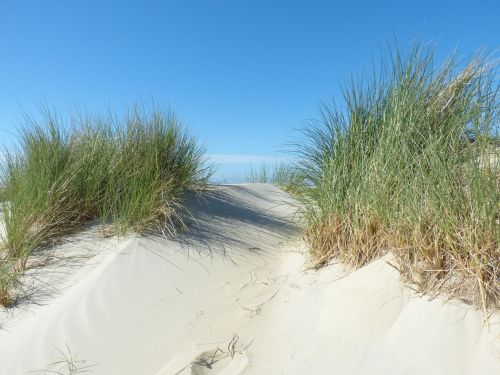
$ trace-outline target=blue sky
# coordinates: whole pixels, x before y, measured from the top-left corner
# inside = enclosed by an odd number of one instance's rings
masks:
[[[63,112],[76,105],[91,110],[111,108],[119,111],[137,99],[171,107],[217,158],[225,160],[221,174],[230,174],[246,165],[279,156],[281,146],[294,135],[293,129],[303,126],[305,120],[315,117],[319,103],[337,95],[341,81],[369,66],[386,42],[394,36],[403,44],[415,39],[437,42],[439,55],[444,56],[457,47],[464,58],[483,46],[491,51],[500,46],[500,29],[498,25],[500,1],[449,2],[431,1],[274,1],[270,0],[138,1],[18,1],[0,0],[0,146],[8,148],[15,138],[12,134],[22,117],[21,108],[32,114],[43,101]]]

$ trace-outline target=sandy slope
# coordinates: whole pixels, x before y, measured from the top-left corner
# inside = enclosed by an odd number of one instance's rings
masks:
[[[297,228],[288,221],[293,211],[288,197],[269,185],[241,185],[220,187],[202,202],[195,203],[192,209],[198,225],[175,241],[158,238],[98,239],[98,232],[91,230],[56,249],[48,266],[31,270],[26,277],[26,300],[17,307],[0,313],[0,374],[46,373],[50,370],[69,373],[64,357],[93,374],[395,374],[500,374],[500,325],[498,317],[492,317],[490,331],[483,325],[481,314],[458,302],[429,301],[415,295],[401,285],[397,272],[387,264],[387,257],[349,274],[336,264],[316,272],[304,270]]]

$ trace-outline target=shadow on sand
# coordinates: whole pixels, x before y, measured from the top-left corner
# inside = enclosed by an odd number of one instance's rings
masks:
[[[288,238],[298,234],[299,228],[293,221],[293,201],[284,193],[272,187],[266,186],[259,188],[234,185],[218,187],[201,195],[190,194],[186,195],[187,211],[184,221],[188,229],[177,234],[176,238],[165,238],[164,233],[156,232],[140,237],[140,246],[153,252],[163,259],[168,252],[180,250],[189,256],[193,252],[202,257],[209,256],[218,256],[226,258],[235,263],[248,257],[257,255],[264,260],[275,252],[276,248]],[[30,268],[20,280],[15,301],[11,307],[26,309],[33,305],[44,305],[63,291],[64,281],[80,269],[92,263],[92,258],[107,247],[122,243],[124,240],[104,238],[100,232],[99,225],[93,224],[88,228],[65,239],[63,243],[50,249],[42,249],[33,256],[31,262],[35,265]],[[0,330],[2,323],[12,308],[0,312]]]

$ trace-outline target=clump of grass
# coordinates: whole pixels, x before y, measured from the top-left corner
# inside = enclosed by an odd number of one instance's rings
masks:
[[[320,119],[304,130],[307,142],[299,146],[299,168],[302,178],[311,182],[311,186],[302,186],[299,194],[307,224],[306,238],[316,265],[320,266],[335,257],[357,268],[391,250],[404,278],[414,283],[424,292],[433,294],[445,289],[453,296],[462,297],[483,308],[500,306],[500,197],[498,83],[495,63],[478,56],[463,65],[453,55],[439,67],[435,67],[433,49],[416,44],[408,52],[393,47],[374,75],[353,79],[343,90],[344,105],[323,106]]]
[[[3,261],[14,262],[16,270],[24,270],[29,255],[36,249],[48,244],[81,227],[91,220],[111,224],[116,234],[122,234],[130,231],[141,233],[151,229],[173,232],[180,221],[183,194],[184,190],[199,190],[205,187],[211,174],[211,168],[205,162],[204,152],[195,139],[182,130],[179,120],[170,112],[134,108],[121,118],[114,115],[105,116],[85,115],[74,116],[66,124],[52,112],[44,112],[41,122],[28,118],[20,131],[20,143],[18,149],[6,155],[2,170],[3,197],[7,202],[2,203],[5,228]]]
[[[12,301],[11,289],[13,285],[13,282],[15,274],[11,268],[10,270],[10,262],[7,260],[2,260],[0,263],[0,306],[8,306]]]
[[[243,181],[247,183],[265,183],[272,184],[286,191],[289,191],[299,184],[299,175],[295,167],[290,163],[281,162],[273,165],[262,163],[257,166],[251,166],[249,170],[243,175]]]

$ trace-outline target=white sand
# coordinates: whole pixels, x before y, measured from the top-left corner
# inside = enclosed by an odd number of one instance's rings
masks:
[[[500,325],[498,316],[490,317],[490,330],[484,325],[481,313],[459,302],[446,302],[419,297],[401,285],[397,272],[387,264],[388,258],[379,260],[357,271],[348,274],[338,265],[329,266],[317,272],[304,270],[298,231],[288,220],[293,211],[287,196],[269,185],[244,185],[221,187],[202,203],[192,206],[199,225],[173,242],[158,237],[98,240],[96,232],[91,230],[57,249],[47,267],[31,270],[26,277],[28,299],[15,308],[0,313],[0,374],[49,374],[48,370],[70,373],[64,357],[91,374],[121,375],[132,374],[400,374],[500,374]],[[95,255],[88,259],[83,254]]]

